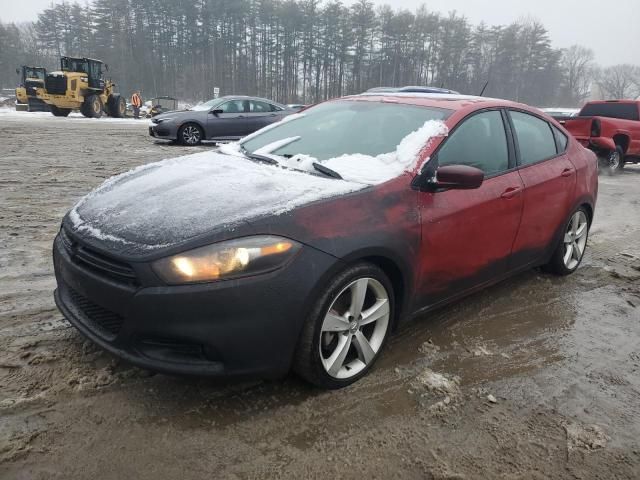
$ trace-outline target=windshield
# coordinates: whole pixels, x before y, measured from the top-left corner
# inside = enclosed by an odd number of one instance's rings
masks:
[[[198,105],[191,108],[191,110],[198,111],[206,111],[210,110],[217,105],[221,103],[222,99],[213,99]]]
[[[43,69],[33,68],[26,68],[25,71],[25,77],[31,79],[37,79],[44,80],[45,74]]]
[[[326,103],[312,108],[297,116],[293,116],[291,121],[286,120],[248,138],[241,144],[247,152],[267,153],[288,158],[300,155],[308,156],[320,161],[332,159],[347,155],[364,155],[372,157],[394,152],[405,137],[422,128],[427,121],[443,121],[451,114],[451,110],[390,103],[345,100]]]
[[[88,62],[83,59],[61,58],[61,64],[62,70],[74,72],[80,72],[84,73],[89,74],[88,67]]]

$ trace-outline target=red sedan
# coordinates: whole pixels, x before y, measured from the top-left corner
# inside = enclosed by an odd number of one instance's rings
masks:
[[[322,103],[217,151],[150,164],[111,180],[79,202],[66,217],[53,249],[57,280],[56,302],[63,313],[82,333],[112,353],[142,367],[173,374],[280,377],[292,369],[311,382],[326,388],[339,388],[357,381],[372,368],[394,326],[537,265],[562,276],[574,272],[582,261],[595,208],[598,184],[596,156],[576,142],[558,122],[525,105],[494,99],[437,94],[377,92]]]

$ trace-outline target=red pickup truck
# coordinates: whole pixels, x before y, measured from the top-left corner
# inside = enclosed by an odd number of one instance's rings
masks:
[[[617,173],[624,168],[625,162],[640,163],[640,101],[626,100],[617,100],[615,101],[597,101],[586,103],[577,117],[567,118],[564,122],[565,128],[584,146],[591,149],[598,155],[600,168],[611,174]]]

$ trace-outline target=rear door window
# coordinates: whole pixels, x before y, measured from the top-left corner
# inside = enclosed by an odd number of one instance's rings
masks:
[[[268,113],[273,111],[272,106],[272,105],[266,102],[252,100],[249,102],[250,106],[250,112],[253,113]]]
[[[557,151],[556,140],[550,126],[546,121],[532,115],[516,111],[509,111],[514,126],[516,142],[519,148],[520,158],[521,165],[528,165],[537,163],[541,161],[549,159],[557,155]]]
[[[487,176],[496,175],[509,169],[509,157],[506,132],[500,111],[490,111],[474,115],[466,120],[457,128],[453,132],[437,154],[439,165],[468,165],[484,171]]]

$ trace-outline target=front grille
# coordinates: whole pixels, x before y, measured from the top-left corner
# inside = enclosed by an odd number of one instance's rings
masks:
[[[46,76],[45,83],[45,88],[49,94],[58,95],[65,95],[67,88],[67,78],[63,75],[56,75],[50,74]]]
[[[135,271],[129,264],[109,257],[77,242],[63,229],[60,234],[61,241],[65,249],[73,261],[99,275],[105,276],[117,281],[133,285],[137,285],[137,279]]]
[[[110,341],[114,340],[118,334],[123,324],[124,318],[118,314],[102,307],[96,304],[81,294],[77,292],[68,286],[66,286],[68,297],[73,307],[81,314],[83,323],[101,336]]]

